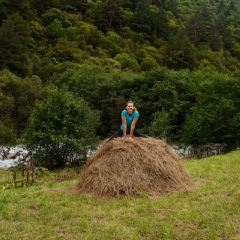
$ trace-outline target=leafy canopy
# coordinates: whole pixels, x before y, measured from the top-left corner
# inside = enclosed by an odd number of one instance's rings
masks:
[[[186,142],[197,145],[209,143],[227,143],[229,147],[233,148],[239,145],[240,130],[239,126],[240,118],[240,102],[239,98],[240,90],[240,83],[238,79],[215,73],[206,74],[206,80],[201,85],[200,91],[199,91],[196,104],[192,108],[183,127],[184,131],[183,137]]]
[[[26,145],[32,152],[34,158],[42,165],[50,168],[63,166],[66,162],[71,161],[80,156],[86,154],[89,148],[98,142],[95,136],[95,131],[99,122],[98,114],[92,111],[84,100],[77,98],[66,89],[54,89],[49,92],[49,95],[45,102],[39,102],[31,115],[29,124],[23,137]]]

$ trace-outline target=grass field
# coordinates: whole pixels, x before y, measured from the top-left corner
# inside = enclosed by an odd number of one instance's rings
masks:
[[[156,198],[150,198],[144,194],[135,198],[100,200],[77,194],[76,188],[77,179],[55,183],[47,182],[43,185],[6,190],[0,190],[0,239],[13,240],[59,239],[87,239],[105,240],[112,239],[118,240],[129,239],[151,239],[155,240],[166,239],[202,239],[240,240],[240,152],[233,152],[228,154],[199,160],[194,159],[185,161],[182,164],[190,175],[194,185],[190,191],[174,193]],[[7,170],[0,170],[0,189],[7,179],[12,179]]]

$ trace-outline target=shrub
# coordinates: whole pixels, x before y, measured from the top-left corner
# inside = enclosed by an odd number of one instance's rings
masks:
[[[95,137],[95,133],[99,120],[99,115],[92,111],[84,100],[74,97],[70,92],[65,89],[61,90],[56,89],[50,91],[47,101],[39,102],[31,115],[29,124],[24,135],[23,136],[25,144],[39,164],[46,167],[50,168],[63,167],[68,161],[72,161],[81,155],[85,155],[89,147],[97,143],[97,138]]]

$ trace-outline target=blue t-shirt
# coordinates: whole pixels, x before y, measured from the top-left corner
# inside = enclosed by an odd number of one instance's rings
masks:
[[[127,111],[128,110],[123,110],[121,114],[122,117],[123,115],[126,119],[127,127],[127,132],[129,132],[131,128],[131,125],[133,121],[133,119],[138,118],[139,118],[139,114],[138,111],[135,111],[131,114],[133,115],[129,115]],[[123,131],[124,126],[125,125],[121,124],[120,129]]]

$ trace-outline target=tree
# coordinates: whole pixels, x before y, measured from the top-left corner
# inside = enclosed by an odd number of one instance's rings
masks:
[[[139,66],[137,61],[136,59],[131,57],[130,55],[126,53],[121,53],[123,54],[117,54],[115,58],[117,60],[121,63],[123,71],[124,70],[128,70],[137,71],[139,70]]]
[[[51,8],[50,10],[46,11],[44,15],[41,16],[42,24],[42,25],[46,27],[52,23],[56,20],[58,20],[61,24],[63,28],[67,28],[67,27],[71,26],[71,23],[67,20],[65,15],[63,11],[60,10],[55,8]]]
[[[156,21],[156,17],[158,13],[158,9],[155,6],[151,5],[151,1],[149,0],[139,0],[135,11],[133,15],[132,28],[139,33],[141,33],[143,34],[145,39],[151,39],[152,36],[155,36],[156,31],[156,27],[155,23]]]
[[[68,70],[58,75],[52,79],[55,85],[62,89],[65,85],[74,95],[84,99],[89,105],[91,107],[99,112],[100,118],[101,123],[97,130],[97,134],[103,137],[108,136],[112,126],[113,119],[117,118],[115,113],[112,119],[111,112],[115,109],[113,105],[114,100],[116,96],[115,82],[122,77],[122,74],[118,74],[108,73],[104,67],[93,65],[82,65],[80,69],[76,70]]]
[[[39,16],[40,16],[45,13],[45,12],[51,8],[57,8],[62,5],[61,4],[62,1],[58,0],[50,0],[46,1],[38,0],[30,0],[32,8],[33,8],[38,12]],[[65,6],[65,3],[64,4]]]
[[[233,149],[240,144],[240,124],[239,126],[240,118],[240,102],[239,98],[240,90],[240,84],[238,79],[221,74],[211,72],[205,75],[206,80],[201,85],[201,90],[198,95],[196,104],[192,108],[183,127],[183,140],[188,143],[194,145],[198,145],[212,143],[227,143],[229,149]]]
[[[12,113],[14,109],[14,97],[12,93],[14,89],[17,84],[17,77],[13,74],[8,71],[9,70],[5,70],[0,72],[0,145],[8,145],[15,144],[17,139],[16,132],[14,128],[14,122],[12,118]]]
[[[99,45],[107,52],[108,52],[111,57],[113,57],[117,55],[118,53],[122,53],[126,47],[126,45],[123,39],[117,34],[113,32],[109,31],[101,40]]]
[[[122,25],[123,13],[122,4],[122,0],[106,0],[103,6],[103,12],[105,17],[107,18],[108,24],[107,28],[110,29],[117,29]]]
[[[17,141],[16,142],[17,138],[15,131],[11,128],[7,126],[2,122],[0,120],[0,145],[3,146],[3,145],[6,146],[16,145]]]
[[[161,138],[165,138],[169,139],[170,137],[171,131],[173,127],[171,126],[170,115],[168,112],[164,111],[160,112],[158,111],[153,114],[153,121],[150,126],[149,133],[150,131],[151,136],[153,136]]]
[[[2,121],[3,125],[15,132],[15,136],[19,137],[20,133],[25,129],[27,121],[35,105],[36,100],[42,100],[44,95],[44,90],[41,79],[37,76],[27,77],[23,79],[10,72],[9,70],[5,70],[0,72],[0,122]]]
[[[14,93],[15,104],[13,114],[12,112],[12,117],[14,122],[14,126],[17,132],[18,136],[24,131],[27,125],[27,122],[29,117],[35,106],[36,102],[42,100],[46,95],[46,90],[43,86],[41,79],[37,76],[33,75],[34,76],[23,78],[25,79],[19,79],[16,91]]]
[[[203,15],[200,13],[196,13],[195,15],[190,17],[186,25],[186,29],[188,33],[190,39],[193,44],[196,45],[200,43],[198,42],[204,42],[206,38],[206,31],[204,19]]]
[[[170,60],[167,59],[169,67],[173,67],[176,69],[187,68],[192,70],[195,66],[195,59],[196,59],[194,46],[191,42],[189,38],[185,29],[181,29],[178,33],[170,38],[169,51]]]
[[[29,19],[34,16],[30,5],[30,0],[20,0],[22,1],[16,0],[1,0],[0,3],[0,22],[1,22],[9,17],[8,16],[14,13],[18,13],[25,19]]]
[[[156,26],[156,36],[159,38],[169,39],[168,38],[171,31],[169,24],[168,12],[165,10],[161,8],[160,8],[157,15]]]
[[[108,22],[103,11],[103,7],[104,5],[103,1],[99,0],[95,1],[90,1],[90,6],[86,12],[85,17],[85,21],[93,24],[101,31],[106,32],[106,29],[108,25]]]
[[[150,71],[152,69],[156,68],[158,65],[156,61],[153,57],[149,56],[146,56],[143,60],[140,65],[142,70],[145,71]]]
[[[61,1],[61,6],[60,6],[62,10],[73,12],[79,12],[83,14],[85,13],[89,6],[88,0],[77,0],[79,1],[73,0],[63,0],[65,1]]]
[[[27,23],[22,17],[17,14],[12,14],[8,19],[3,21],[2,27],[0,27],[0,69],[8,68],[13,72],[19,75],[24,77],[30,74],[32,70],[32,65],[30,59],[30,54],[31,34],[30,28]]]
[[[192,73],[188,70],[175,71],[164,68],[156,68],[146,73],[142,81],[138,80],[138,86],[131,86],[131,96],[135,94],[137,98],[138,105],[141,110],[141,120],[144,124],[144,131],[154,135],[155,136],[159,136],[163,134],[169,139],[173,140],[177,140],[179,136],[178,132],[184,122],[186,114],[195,102],[195,97],[197,90],[196,83],[196,79],[200,79],[199,73]],[[163,132],[164,126],[167,127]],[[136,85],[137,79],[136,78],[135,85]]]
[[[81,155],[85,155],[90,147],[97,143],[97,138],[95,137],[95,133],[99,118],[97,114],[91,110],[85,101],[76,97],[65,89],[58,90],[57,88],[49,92],[49,97],[44,101],[37,104],[31,115],[29,124],[23,136],[24,142],[29,150],[32,152],[32,156],[40,165],[51,168],[62,167],[69,161],[73,160]]]

